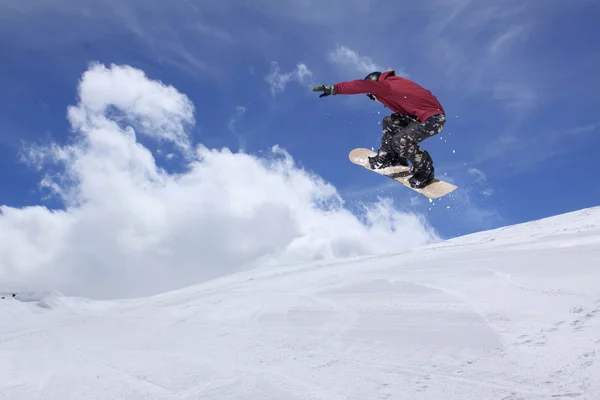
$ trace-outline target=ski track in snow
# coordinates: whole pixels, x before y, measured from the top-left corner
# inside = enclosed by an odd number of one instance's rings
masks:
[[[276,268],[264,268],[232,275],[192,287],[147,298],[112,302],[86,302],[53,294],[0,301],[0,400],[128,399],[191,400],[203,399],[326,400],[368,399],[455,400],[486,399],[512,400],[539,399],[567,399],[596,400],[600,398],[600,269],[600,209],[596,208],[540,221],[464,237],[395,255],[367,257]]]

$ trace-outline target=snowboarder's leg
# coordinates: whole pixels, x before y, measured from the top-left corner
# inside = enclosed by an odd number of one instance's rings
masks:
[[[433,161],[429,153],[418,145],[422,141],[438,134],[442,131],[445,123],[445,116],[441,115],[437,115],[428,119],[423,125],[415,121],[410,122],[404,129],[392,138],[391,146],[399,155],[409,160],[412,165],[413,176],[408,180],[413,188],[420,188],[429,184],[434,177],[434,172]]]
[[[399,165],[408,166],[408,162],[406,158],[400,157],[392,145],[393,138],[406,127],[410,121],[403,115],[394,113],[383,118],[382,123],[382,138],[381,145],[376,156],[368,158],[372,169],[386,168],[386,167]]]

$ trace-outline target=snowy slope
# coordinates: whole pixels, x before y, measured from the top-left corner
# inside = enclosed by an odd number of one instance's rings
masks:
[[[226,277],[205,284],[149,298],[112,302],[86,302],[53,295],[40,301],[0,300],[0,400],[122,399],[133,400],[164,399],[259,400],[424,399],[465,400],[478,399],[600,399],[600,207],[521,225],[471,235],[396,255],[345,260],[282,268],[266,268]]]

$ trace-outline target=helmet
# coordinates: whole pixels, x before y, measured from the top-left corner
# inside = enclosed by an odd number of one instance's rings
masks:
[[[367,75],[364,79],[367,80],[371,80],[378,81],[381,74],[381,72],[376,71]]]
[[[369,74],[363,79],[368,80],[378,81],[381,74],[381,72],[377,71],[376,71]],[[369,93],[367,94],[366,94],[368,98],[374,101],[377,101],[376,97],[373,94]]]

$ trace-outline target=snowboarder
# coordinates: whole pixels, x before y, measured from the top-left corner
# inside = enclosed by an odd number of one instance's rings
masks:
[[[382,73],[377,71],[369,74],[363,79],[337,83],[333,85],[317,85],[311,90],[317,92],[322,91],[321,97],[332,95],[366,94],[371,100],[379,102],[395,112],[383,118],[382,123],[383,134],[380,147],[376,155],[369,158],[371,168],[376,169],[399,165],[408,166],[408,160],[412,165],[411,171],[412,177],[408,179],[412,188],[421,188],[427,186],[434,178],[433,160],[428,152],[417,145],[424,140],[440,133],[445,125],[446,120],[445,111],[437,99],[431,92],[412,81],[396,75],[394,70],[390,70]]]

